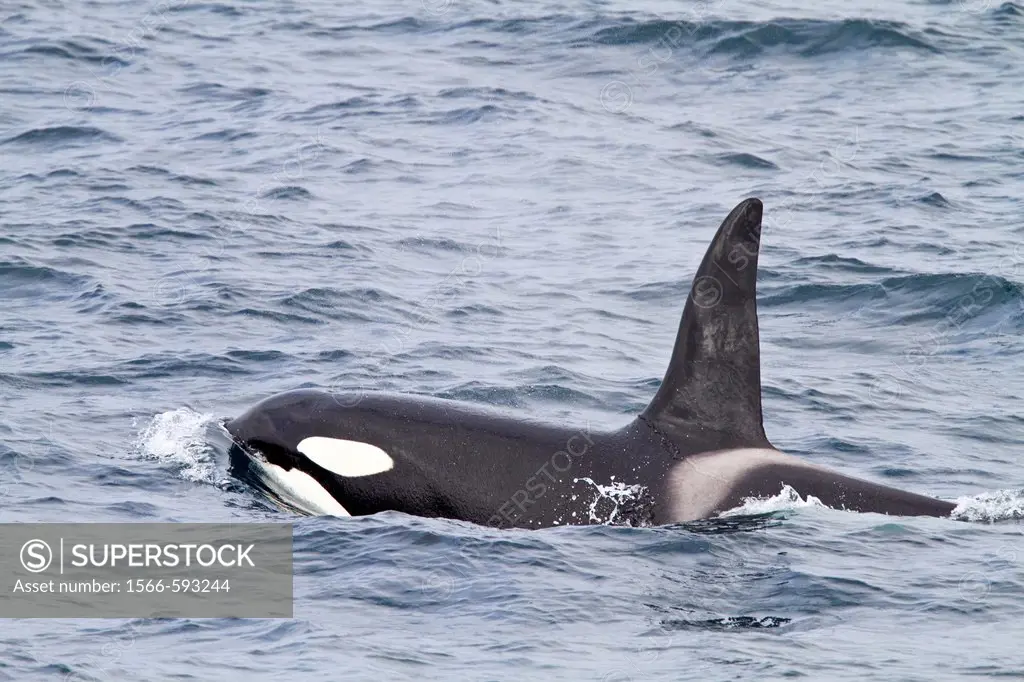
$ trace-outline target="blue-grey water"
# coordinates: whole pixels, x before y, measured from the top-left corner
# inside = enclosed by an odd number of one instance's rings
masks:
[[[295,617],[291,620],[8,620],[0,622],[0,680],[721,680],[774,678],[920,680],[1024,676],[1024,454],[1024,181],[1024,5],[994,0],[867,2],[389,0],[366,4],[320,0],[2,1],[0,17],[0,521],[295,521]],[[779,495],[724,521],[664,528],[582,527],[510,532],[394,514],[348,519],[299,517],[278,509],[226,473],[227,441],[218,423],[276,391],[300,387],[384,389],[461,399],[557,421],[617,428],[644,407],[663,375],[690,280],[711,235],[731,207],[749,195],[766,203],[759,289],[766,430],[779,448],[859,476],[960,502],[956,520],[856,515]]]

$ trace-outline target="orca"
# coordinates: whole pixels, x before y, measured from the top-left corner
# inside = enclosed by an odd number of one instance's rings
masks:
[[[550,424],[450,400],[372,392],[332,393],[301,389],[272,396],[224,425],[234,440],[232,470],[287,506],[309,513],[364,515],[391,510],[426,517],[442,517],[502,528],[536,528],[577,524],[663,525],[709,518],[742,505],[746,498],[777,496],[785,486],[837,509],[905,516],[949,516],[955,504],[849,476],[780,452],[768,441],[763,427],[756,283],[763,206],[753,197],[740,203],[721,224],[700,265],[687,298],[667,372],[650,404],[629,424],[609,431]]]

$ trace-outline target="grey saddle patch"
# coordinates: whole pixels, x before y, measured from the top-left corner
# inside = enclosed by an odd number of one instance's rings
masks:
[[[736,485],[752,471],[773,465],[785,465],[821,471],[826,470],[774,449],[764,448],[741,448],[701,453],[690,456],[673,467],[669,472],[668,501],[669,518],[674,522],[690,521],[710,517],[714,512],[724,511],[723,506],[742,492],[737,490]]]

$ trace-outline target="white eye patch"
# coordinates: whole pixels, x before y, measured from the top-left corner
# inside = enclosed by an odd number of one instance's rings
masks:
[[[378,474],[393,469],[394,461],[385,451],[368,443],[324,437],[310,437],[301,441],[297,446],[297,450],[321,467],[342,477],[357,477]]]

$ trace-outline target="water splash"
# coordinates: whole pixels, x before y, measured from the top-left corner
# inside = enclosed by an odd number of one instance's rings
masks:
[[[589,477],[573,478],[574,483],[585,482],[591,485],[595,490],[597,494],[590,504],[588,512],[590,523],[614,525],[621,511],[633,506],[642,499],[647,490],[645,486],[637,484],[626,484],[613,480],[607,485],[598,484]],[[598,505],[605,501],[611,502],[611,509],[604,513],[598,510]],[[624,519],[622,523],[633,525],[629,519]]]
[[[207,444],[205,436],[207,428],[214,420],[214,416],[210,414],[203,414],[186,407],[155,415],[141,433],[136,443],[137,450],[145,457],[167,464],[180,467],[180,476],[188,481],[214,483],[214,459]]]
[[[957,498],[957,507],[951,512],[951,518],[962,521],[991,522],[1014,519],[1024,519],[1024,489],[1017,489],[983,493],[973,496]]]
[[[752,497],[744,498],[743,503],[739,506],[721,513],[720,517],[744,515],[757,515],[780,511],[811,507],[827,507],[817,498],[808,494],[805,500],[793,487],[784,484],[779,494],[766,498]]]

